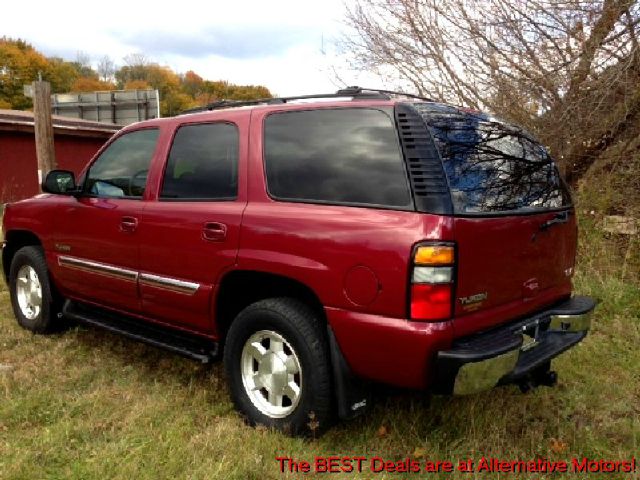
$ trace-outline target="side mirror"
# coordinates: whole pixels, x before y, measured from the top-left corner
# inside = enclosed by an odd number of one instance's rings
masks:
[[[42,191],[46,193],[69,195],[77,193],[77,188],[75,182],[75,177],[73,172],[62,170],[52,170],[47,175],[42,185]]]

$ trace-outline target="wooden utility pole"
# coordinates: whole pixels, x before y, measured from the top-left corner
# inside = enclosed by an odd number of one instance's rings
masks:
[[[57,165],[56,163],[54,145],[54,138],[51,113],[51,89],[49,83],[41,80],[33,82],[34,125],[36,149],[38,165],[38,179],[40,184],[50,170],[55,169]]]

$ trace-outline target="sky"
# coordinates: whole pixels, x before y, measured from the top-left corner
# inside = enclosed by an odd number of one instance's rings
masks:
[[[191,70],[208,80],[225,80],[238,84],[265,85],[274,94],[282,96],[332,92],[343,85],[333,72],[336,68],[345,84],[372,87],[383,87],[375,77],[346,69],[337,51],[336,41],[347,28],[343,25],[345,10],[344,0],[250,0],[149,2],[112,0],[108,2],[66,1],[48,1],[34,0],[27,4],[19,2],[3,2],[0,18],[0,35],[26,40],[47,56],[58,56],[68,60],[77,60],[79,51],[88,55],[95,66],[100,58],[107,54],[117,65],[122,65],[124,56],[140,52],[150,60],[170,67],[179,74]]]

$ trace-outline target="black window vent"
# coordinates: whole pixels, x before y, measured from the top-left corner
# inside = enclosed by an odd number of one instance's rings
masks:
[[[449,215],[453,213],[453,209],[448,185],[441,159],[435,146],[434,141],[421,116],[413,107],[407,104],[397,104],[395,110],[396,123],[399,134],[404,157],[409,174],[413,193],[417,210],[426,213]]]

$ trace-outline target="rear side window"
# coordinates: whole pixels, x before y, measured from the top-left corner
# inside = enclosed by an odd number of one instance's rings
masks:
[[[568,190],[561,178],[555,164],[545,148],[523,130],[480,113],[466,112],[454,107],[435,104],[415,104],[430,129],[440,153],[450,188],[455,212],[461,214],[483,214],[501,212],[522,212],[555,209],[570,205],[571,201]]]
[[[160,198],[166,200],[215,200],[234,199],[237,195],[238,146],[239,144],[237,127],[228,123],[186,125],[179,128],[174,139],[166,166]]]
[[[271,196],[278,199],[304,202],[358,205],[370,205],[403,208],[413,207],[405,169],[394,124],[391,118],[383,111],[371,109],[326,109],[272,114],[265,120],[265,161],[268,189]]]

